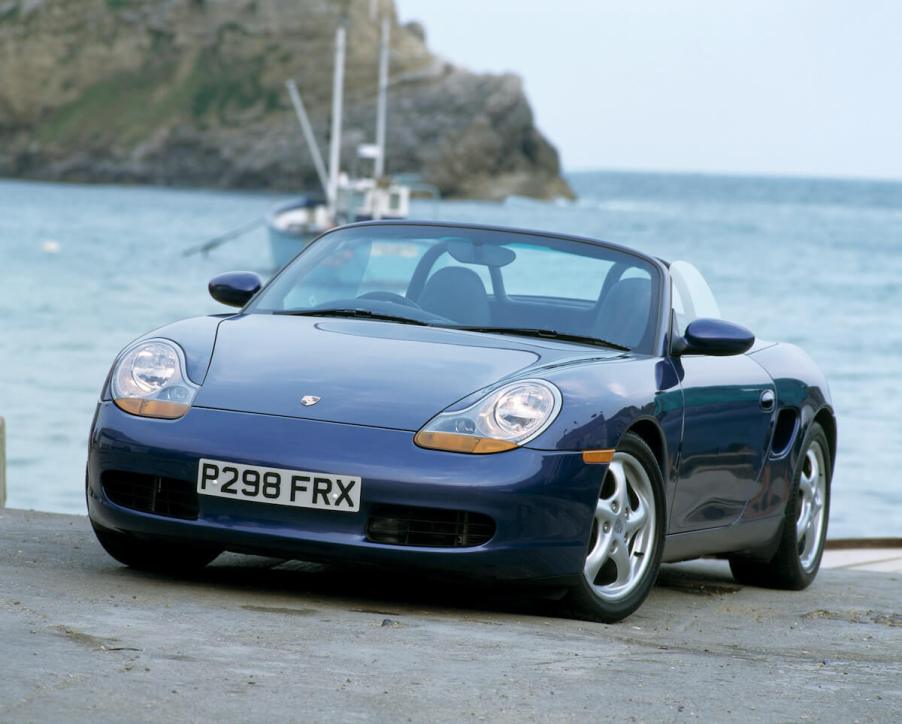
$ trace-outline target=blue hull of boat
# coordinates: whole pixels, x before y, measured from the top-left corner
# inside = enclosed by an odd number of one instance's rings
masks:
[[[275,223],[279,214],[299,208],[310,208],[323,203],[322,199],[314,195],[308,195],[299,197],[272,209],[267,218],[267,229],[272,259],[276,270],[281,269],[306,247],[309,243],[319,235],[325,229],[311,229],[307,231],[291,231],[280,229]]]
[[[269,224],[268,229],[269,244],[274,265],[277,270],[284,267],[314,239],[319,235],[315,233],[299,234],[292,234],[281,231]]]

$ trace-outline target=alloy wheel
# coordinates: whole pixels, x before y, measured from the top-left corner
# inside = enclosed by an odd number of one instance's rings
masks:
[[[657,520],[652,483],[642,464],[633,456],[625,452],[617,452],[609,466],[596,507],[591,542],[584,567],[584,577],[598,597],[607,602],[618,601],[629,595],[641,581],[652,560]]]
[[[806,451],[799,482],[796,527],[796,538],[801,566],[807,571],[811,570],[817,561],[822,543],[822,533],[825,525],[827,476],[823,449],[816,439]]]

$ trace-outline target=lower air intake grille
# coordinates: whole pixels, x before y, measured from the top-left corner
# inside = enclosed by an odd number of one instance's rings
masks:
[[[136,510],[174,518],[194,519],[198,517],[198,499],[193,482],[170,478],[119,471],[105,471],[102,476],[102,486],[107,497],[118,505]]]
[[[494,520],[488,516],[473,512],[400,506],[377,506],[372,510],[367,527],[367,539],[373,542],[404,546],[439,547],[474,547],[484,544],[494,536],[496,527]]]

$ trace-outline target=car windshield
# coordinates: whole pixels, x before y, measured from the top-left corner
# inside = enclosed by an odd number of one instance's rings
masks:
[[[325,234],[294,260],[259,295],[247,311],[259,313],[361,317],[368,319],[560,339],[564,341],[605,344],[646,353],[651,350],[655,334],[661,281],[657,266],[641,256],[603,244],[521,232],[455,227],[377,224],[350,227]]]

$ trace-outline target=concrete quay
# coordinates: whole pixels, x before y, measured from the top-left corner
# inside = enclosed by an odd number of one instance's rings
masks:
[[[0,509],[0,722],[245,721],[415,722],[624,720],[629,721],[789,721],[896,722],[902,709],[902,573],[836,568],[824,569],[810,590],[794,593],[742,587],[734,583],[724,562],[705,561],[665,566],[649,601],[621,625],[592,624],[555,617],[549,603],[527,599],[519,593],[430,583],[417,578],[265,558],[222,555],[207,571],[185,580],[130,571],[106,556],[94,539],[86,517]]]

